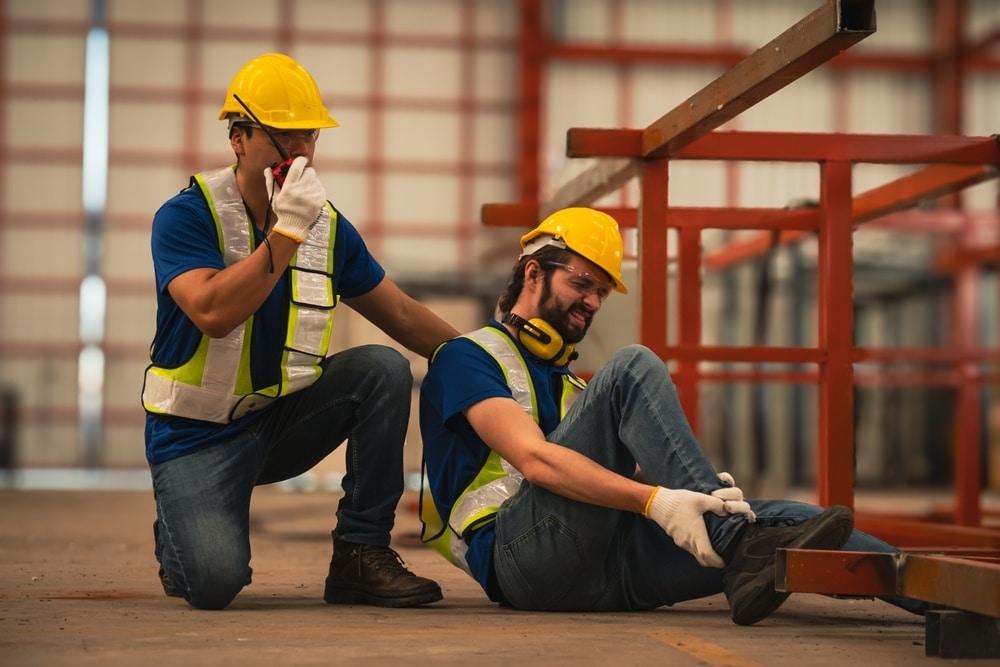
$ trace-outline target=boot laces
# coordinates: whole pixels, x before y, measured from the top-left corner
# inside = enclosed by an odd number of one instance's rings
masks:
[[[371,567],[377,571],[395,577],[408,575],[413,576],[411,572],[406,568],[403,561],[397,552],[388,547],[383,547],[365,546],[362,551],[361,559],[365,566]]]

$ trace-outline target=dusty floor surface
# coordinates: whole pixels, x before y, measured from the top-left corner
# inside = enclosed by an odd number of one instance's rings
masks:
[[[594,614],[551,614],[510,611],[490,604],[472,580],[417,542],[418,524],[411,497],[401,505],[393,544],[413,571],[441,582],[446,600],[426,608],[397,610],[327,605],[321,600],[337,495],[329,493],[289,493],[263,487],[254,497],[252,538],[254,581],[225,612],[201,612],[162,594],[157,578],[150,531],[155,508],[147,491],[46,491],[0,490],[0,666],[296,665],[383,664],[429,665],[570,664],[703,666],[802,665],[938,665],[955,661],[925,656],[923,620],[876,600],[838,600],[812,595],[794,595],[774,616],[751,628],[732,625],[723,595],[646,613]],[[994,665],[1000,662],[977,660],[965,664]]]

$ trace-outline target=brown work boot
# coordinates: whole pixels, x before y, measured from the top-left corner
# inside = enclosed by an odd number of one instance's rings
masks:
[[[724,590],[730,605],[732,621],[739,625],[751,625],[765,619],[780,607],[791,593],[777,591],[775,587],[777,548],[839,550],[849,538],[853,530],[853,513],[845,506],[835,505],[797,526],[775,526],[758,523],[748,524],[728,556],[723,573]]]
[[[405,568],[399,554],[389,547],[350,543],[334,537],[334,551],[325,585],[324,600],[331,604],[364,604],[383,607],[412,607],[436,602],[444,598],[439,585],[432,580],[417,576]]]

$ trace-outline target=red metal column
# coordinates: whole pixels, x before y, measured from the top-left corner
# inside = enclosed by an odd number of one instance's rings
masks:
[[[205,92],[201,79],[203,67],[204,41],[204,4],[202,0],[187,0],[185,12],[184,33],[184,78],[183,95],[184,101],[182,109],[183,117],[183,137],[181,151],[181,161],[187,173],[192,174],[198,173],[206,163],[200,147],[203,145],[201,131],[205,105]],[[224,139],[224,130],[219,129],[220,144]],[[221,106],[223,100],[209,100],[217,103]]]
[[[851,163],[847,161],[821,162],[821,216],[818,240],[818,284],[819,348],[825,352],[825,361],[820,364],[818,471],[818,500],[821,505],[843,504],[853,508],[854,464],[853,385],[852,348],[853,344],[852,245],[853,241]]]
[[[963,52],[963,39],[968,0],[935,0],[933,8],[933,42],[931,52],[932,57],[934,133],[942,135],[961,135],[964,73]],[[938,203],[945,208],[961,208],[961,193],[956,192],[946,196]]]
[[[542,0],[520,0],[520,12],[521,28],[518,46],[519,60],[519,145],[520,151],[518,160],[519,201],[539,201],[540,191],[541,129],[541,121],[544,36],[542,24]]]
[[[686,227],[678,230],[679,239],[678,250],[678,344],[694,349],[701,345],[701,324],[702,320],[701,297],[701,229]],[[699,395],[698,388],[699,380],[698,371],[699,363],[696,358],[685,357],[677,362],[675,380],[685,413],[695,434],[699,434]]]
[[[478,5],[474,3],[462,3],[460,10],[461,23],[460,60],[460,76],[459,157],[460,168],[457,209],[458,213],[457,228],[459,259],[458,269],[461,275],[473,275],[479,270],[479,260],[475,245],[478,228],[473,218],[467,217],[467,212],[475,211],[476,175],[476,55],[475,45],[477,37],[476,30]]]
[[[11,162],[8,153],[8,111],[11,104],[9,89],[8,49],[10,44],[9,27],[7,20],[8,9],[6,0],[0,0],[0,228],[6,227],[9,213],[7,209],[8,203],[6,199],[8,172],[8,166]],[[3,241],[7,236],[0,233],[0,253],[3,253]],[[0,270],[0,286],[7,277]],[[0,341],[1,347],[5,341]]]
[[[954,443],[953,447],[955,498],[956,503],[954,520],[957,525],[978,526],[981,519],[980,497],[980,444],[982,435],[979,398],[982,387],[976,382],[977,369],[975,364],[963,363],[956,367],[960,379],[956,393]],[[968,0],[937,0],[934,4],[934,40],[933,44],[935,101],[935,129],[938,134],[960,135],[962,131],[962,103],[965,72],[963,46],[964,27],[968,9]],[[961,350],[978,348],[977,332],[979,305],[978,279],[980,268],[972,263],[963,263],[955,273],[952,290],[953,324],[953,344]],[[961,208],[961,193],[953,193],[940,201],[943,207]],[[963,248],[970,240],[971,230],[960,235],[959,243]]]
[[[962,96],[965,73],[964,58],[964,29],[968,8],[968,0],[935,0],[933,10],[933,40],[932,53],[935,115],[934,122],[936,134],[962,135]]]
[[[668,302],[667,281],[667,211],[668,161],[664,159],[642,161],[640,171],[640,200],[638,220],[638,309],[640,342],[648,347],[666,362]]]
[[[953,448],[955,497],[956,503],[954,521],[958,525],[977,526],[981,523],[980,488],[981,472],[980,453],[982,437],[980,400],[981,386],[977,381],[978,369],[976,362],[967,361],[956,366],[959,378],[956,395],[954,444]],[[954,346],[961,351],[979,350],[978,331],[979,327],[980,297],[979,283],[981,267],[971,262],[964,262],[954,275],[952,306],[953,310]],[[976,232],[967,221],[966,229],[960,236],[960,245],[967,246]]]
[[[366,141],[368,186],[366,199],[368,218],[366,224],[366,242],[376,255],[381,252],[385,236],[385,188],[386,154],[384,145],[386,133],[386,77],[387,9],[385,0],[375,0],[368,5],[368,19],[370,23],[370,34],[368,39],[370,100]]]

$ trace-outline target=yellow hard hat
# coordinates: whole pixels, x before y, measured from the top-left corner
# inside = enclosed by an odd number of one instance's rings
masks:
[[[248,61],[234,76],[228,88],[224,102],[219,114],[219,120],[226,120],[234,114],[250,121],[249,116],[233,95],[238,95],[263,124],[277,129],[300,130],[338,127],[339,123],[331,117],[324,105],[317,84],[308,71],[287,55],[278,53],[268,53]]]
[[[520,242],[524,251],[522,255],[529,255],[546,245],[555,245],[569,249],[594,263],[610,275],[614,283],[614,290],[626,295],[628,291],[622,280],[621,267],[624,249],[622,239],[617,222],[608,214],[587,207],[570,207],[555,212],[541,222],[538,226],[521,237]]]

